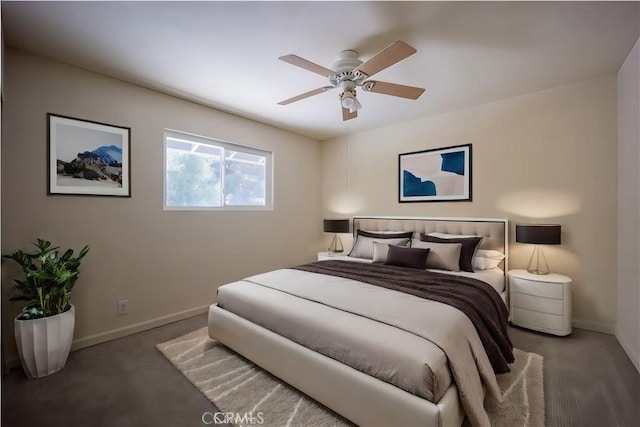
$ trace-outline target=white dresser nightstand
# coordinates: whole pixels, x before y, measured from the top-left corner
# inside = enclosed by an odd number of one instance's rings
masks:
[[[345,255],[344,251],[340,253],[336,252],[322,251],[324,252],[318,252],[317,255],[317,260],[319,261],[328,260],[332,260]]]
[[[568,335],[572,332],[571,317],[571,279],[563,275],[552,273],[545,275],[536,275],[524,270],[511,270],[508,274],[509,278],[510,294],[511,322],[512,324],[539,331],[562,336]]]

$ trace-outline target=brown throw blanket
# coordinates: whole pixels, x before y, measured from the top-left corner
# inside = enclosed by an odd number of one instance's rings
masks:
[[[502,299],[490,285],[477,279],[403,267],[335,260],[316,262],[295,267],[294,269],[351,279],[450,305],[462,311],[474,324],[495,373],[505,373],[510,371],[508,364],[514,362],[513,346],[507,334],[508,318],[508,311]]]

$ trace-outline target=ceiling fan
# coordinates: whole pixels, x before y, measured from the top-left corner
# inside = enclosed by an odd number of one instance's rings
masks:
[[[379,81],[367,80],[368,78],[417,52],[414,48],[402,41],[396,41],[365,62],[358,59],[358,52],[351,50],[346,50],[340,53],[339,58],[334,64],[332,69],[325,68],[293,54],[286,55],[278,58],[283,61],[323,76],[329,79],[329,85],[289,98],[278,103],[280,105],[286,105],[337,88],[342,89],[339,97],[342,108],[343,122],[357,117],[357,111],[362,107],[356,96],[356,87],[361,87],[364,91],[406,98],[416,100],[426,89]]]

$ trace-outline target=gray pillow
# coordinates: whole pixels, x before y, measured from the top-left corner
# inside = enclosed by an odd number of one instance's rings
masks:
[[[356,240],[350,253],[348,256],[358,258],[373,259],[373,243],[376,242],[384,243],[390,245],[400,245],[405,246],[410,242],[413,232],[393,233],[375,233],[358,230]]]
[[[446,243],[461,243],[462,245],[459,264],[462,271],[473,272],[472,260],[475,255],[476,250],[482,239],[482,237],[461,238],[448,238],[444,239],[422,233],[420,235],[420,240],[425,242]]]
[[[389,243],[375,242],[374,240],[373,245],[373,263],[382,263],[386,262],[389,248]]]
[[[462,245],[461,243],[443,243],[425,242],[417,240],[412,241],[412,247],[417,248],[423,248],[430,249],[426,262],[426,268],[454,271],[460,271],[460,267],[459,264]]]

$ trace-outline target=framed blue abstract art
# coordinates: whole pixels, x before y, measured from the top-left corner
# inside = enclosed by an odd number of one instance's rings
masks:
[[[431,202],[454,201],[472,201],[472,144],[463,145],[399,154],[399,202]]]

